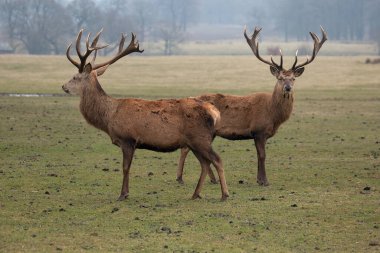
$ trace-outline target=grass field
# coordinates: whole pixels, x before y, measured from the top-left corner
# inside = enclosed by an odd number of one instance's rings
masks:
[[[125,202],[116,202],[121,184],[121,152],[112,144],[106,135],[87,125],[78,109],[79,97],[61,97],[31,98],[0,97],[0,252],[111,252],[367,252],[380,252],[380,96],[379,65],[363,65],[364,57],[319,57],[297,81],[294,113],[269,142],[267,149],[267,170],[270,187],[259,187],[256,183],[256,153],[251,141],[228,141],[218,138],[214,142],[215,149],[222,157],[231,197],[225,202],[220,202],[220,186],[207,183],[202,190],[203,200],[190,201],[200,173],[200,167],[193,155],[187,160],[183,185],[176,184],[175,174],[179,151],[165,154],[141,150],[136,152],[131,171],[131,195]],[[275,81],[268,68],[251,56],[198,57],[192,56],[172,57],[129,57],[112,66],[100,81],[107,92],[114,95],[152,98],[192,96],[207,92],[243,94],[259,91],[272,91]],[[65,57],[0,56],[0,92],[41,93],[62,93],[60,86],[76,72]],[[290,66],[294,57],[285,57],[285,64]]]

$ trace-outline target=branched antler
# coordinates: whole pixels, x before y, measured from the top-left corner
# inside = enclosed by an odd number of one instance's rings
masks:
[[[274,62],[273,57],[271,57],[271,62],[268,61],[262,58],[259,53],[259,45],[257,39],[258,36],[262,28],[255,27],[254,33],[252,34],[251,38],[249,38],[246,32],[246,26],[244,30],[244,35],[246,39],[248,44],[252,50],[255,56],[261,61],[271,66],[277,68],[275,69],[282,70],[283,68],[283,57],[282,52],[280,49],[280,54],[281,56],[280,61],[280,65]]]
[[[295,61],[292,67],[292,70],[295,71],[295,70],[305,66],[313,61],[324,43],[327,39],[327,34],[321,25],[322,38],[321,41],[315,33],[311,32],[310,33],[311,36],[314,42],[314,46],[312,56],[310,59],[307,56],[307,60],[303,63],[299,65],[297,65],[297,64],[298,58],[297,60],[298,49],[295,56]]]
[[[72,43],[67,47],[66,55],[69,61],[79,69],[79,73],[83,72],[88,56],[94,51],[94,56],[91,62],[92,66],[92,69],[97,69],[104,66],[113,64],[115,62],[119,59],[133,52],[137,52],[141,53],[145,50],[139,50],[139,45],[137,41],[135,42],[136,37],[132,32],[132,38],[130,43],[128,47],[123,50],[125,39],[126,38],[123,33],[119,45],[118,53],[110,60],[100,64],[95,64],[96,55],[98,50],[102,49],[108,46],[108,44],[101,46],[97,46],[98,41],[103,29],[98,32],[95,37],[90,46],[89,42],[91,33],[88,34],[86,41],[86,51],[83,55],[81,52],[80,46],[82,34],[84,33],[82,28],[77,35],[76,44],[76,48],[77,54],[80,60],[80,63],[76,62],[70,55],[70,51]]]
[[[99,64],[95,64],[93,67],[93,69],[97,69],[104,66],[113,64],[115,62],[121,58],[131,53],[136,52],[142,53],[145,50],[140,50],[138,41],[135,41],[136,37],[136,35],[132,33],[132,38],[129,45],[123,51],[124,46],[124,42],[125,42],[126,37],[122,32],[117,54],[111,59],[110,60]]]
[[[86,65],[86,61],[89,55],[94,51],[107,47],[108,45],[101,46],[97,47],[96,45],[103,30],[102,28],[96,35],[90,46],[89,42],[91,33],[88,34],[86,41],[86,52],[82,55],[80,48],[81,38],[83,33],[83,29],[81,29],[78,34],[77,36],[76,43],[76,48],[77,54],[80,60],[80,63],[79,63],[72,59],[70,55],[70,51],[72,44],[69,45],[66,52],[66,55],[70,62],[78,68],[79,72],[79,73],[83,72],[84,66]]]

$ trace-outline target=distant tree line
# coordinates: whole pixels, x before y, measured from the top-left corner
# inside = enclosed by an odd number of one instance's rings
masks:
[[[6,40],[15,51],[26,51],[31,54],[60,54],[65,51],[68,40],[73,38],[78,31],[83,28],[88,31],[97,32],[103,27],[107,30],[103,35],[104,41],[115,41],[119,40],[121,32],[133,31],[138,34],[138,39],[143,42],[148,36],[155,40],[164,40],[164,54],[171,54],[177,42],[181,41],[189,23],[193,21],[198,7],[198,0],[105,0],[99,3],[93,0],[74,0],[64,4],[57,0],[0,0],[0,13],[2,41]]]
[[[322,25],[327,29],[330,40],[358,41],[369,40],[376,41],[380,47],[380,0],[236,0],[232,1],[228,0],[69,0],[65,1],[53,0],[0,0],[0,41],[7,41],[15,51],[25,51],[31,54],[60,54],[64,52],[68,43],[82,27],[88,31],[96,32],[103,27],[106,31],[103,38],[106,42],[117,41],[120,37],[121,32],[135,31],[140,41],[163,41],[163,54],[172,54],[177,44],[185,40],[189,25],[196,24],[222,24],[257,25],[266,27],[266,31],[282,34],[285,41],[292,40],[304,40],[308,38],[308,31],[316,31],[316,27]],[[114,49],[110,47],[108,51]]]

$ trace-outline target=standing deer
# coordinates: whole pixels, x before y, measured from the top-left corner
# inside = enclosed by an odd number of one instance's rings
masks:
[[[327,39],[327,35],[321,26],[322,36],[321,41],[313,32],[309,32],[314,42],[314,47],[312,57],[307,59],[304,63],[297,65],[297,52],[295,57],[295,61],[291,69],[287,70],[283,69],[283,57],[281,52],[280,65],[276,64],[272,57],[270,61],[265,60],[260,56],[257,38],[262,28],[256,27],[253,34],[250,39],[244,29],[244,35],[255,56],[261,61],[269,65],[271,74],[278,80],[272,93],[256,93],[246,96],[238,96],[215,94],[201,95],[198,99],[209,102],[216,106],[221,114],[221,119],[216,126],[216,135],[229,140],[239,140],[254,139],[258,158],[258,163],[257,184],[264,186],[269,185],[266,174],[265,165],[265,146],[267,141],[270,137],[274,136],[279,127],[283,123],[290,117],[293,107],[294,98],[293,89],[296,77],[301,76],[304,71],[304,67],[313,61],[318,53],[323,44]],[[177,182],[184,183],[182,178],[184,163],[189,150],[186,148],[182,148],[177,173]],[[210,175],[212,183],[216,180],[211,171]]]
[[[117,54],[111,60],[95,65],[96,51],[106,46],[96,46],[102,30],[97,34],[91,44],[89,43],[90,33],[86,41],[86,52],[82,54],[80,48],[82,29],[78,34],[76,41],[76,50],[81,63],[79,63],[72,59],[70,55],[71,44],[67,49],[66,54],[69,61],[78,68],[79,72],[68,82],[61,87],[66,93],[80,95],[80,111],[88,123],[105,132],[110,136],[112,143],[121,148],[123,156],[123,180],[119,200],[127,199],[129,192],[129,173],[132,160],[135,149],[146,149],[163,152],[170,152],[180,148],[191,149],[199,161],[202,169],[199,180],[192,198],[200,198],[200,192],[211,163],[216,167],[221,184],[222,200],[225,200],[229,196],[221,159],[213,150],[211,144],[215,134],[215,125],[221,114],[212,104],[195,99],[165,99],[153,101],[138,99],[116,99],[107,95],[96,78],[103,74],[107,68],[121,58],[131,53],[136,52],[142,53],[133,33],[129,46],[124,49],[125,36],[122,34]],[[94,51],[94,57],[91,63],[86,63],[87,58]]]

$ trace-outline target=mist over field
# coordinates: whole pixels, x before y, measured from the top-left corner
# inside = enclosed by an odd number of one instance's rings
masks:
[[[299,52],[306,55],[308,49],[302,44],[310,40],[309,31],[318,32],[320,26],[326,28],[330,41],[345,45],[355,45],[368,50],[328,51],[328,55],[356,55],[360,54],[371,55],[379,54],[380,36],[380,0],[374,0],[260,0],[238,0],[232,1],[224,0],[97,0],[47,1],[35,0],[0,0],[0,31],[1,47],[16,53],[45,54],[62,54],[81,28],[94,34],[104,27],[102,41],[116,45],[121,33],[136,33],[140,42],[146,50],[144,55],[201,54],[194,50],[187,50],[195,44],[205,44],[211,54],[241,54],[241,45],[236,47],[236,43],[242,42],[244,38],[242,34],[245,24],[251,32],[255,26],[263,27],[262,37],[274,44],[270,47],[276,48],[281,42],[299,42],[304,49]],[[224,45],[224,50],[212,51],[212,45],[217,46]],[[102,53],[109,54],[115,48],[111,46]],[[272,54],[265,49],[263,53]],[[229,48],[229,43],[235,46]]]

